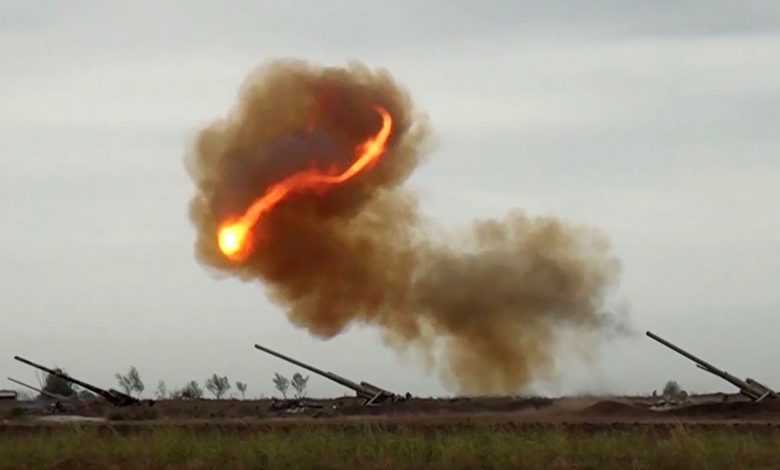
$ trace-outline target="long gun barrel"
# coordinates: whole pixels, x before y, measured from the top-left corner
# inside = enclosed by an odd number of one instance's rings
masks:
[[[46,396],[55,400],[67,400],[67,398],[61,395],[49,392],[46,391],[25,383],[12,378],[8,376],[7,380],[34,391],[44,396]]]
[[[364,382],[360,384],[338,375],[331,372],[327,372],[297,360],[278,352],[255,343],[254,348],[272,355],[310,371],[342,385],[355,391],[357,395],[368,400],[367,403],[373,403],[381,400],[385,398],[390,398],[396,395],[393,393],[370,384]]]
[[[109,402],[117,406],[124,406],[139,403],[136,398],[113,389],[105,390],[74,378],[60,371],[54,370],[28,360],[19,356],[14,356],[14,359],[18,361],[58,377],[62,379],[75,384],[96,394],[101,396]]]
[[[759,387],[750,383],[751,382],[758,383],[749,379],[745,381],[725,371],[720,369],[698,357],[688,352],[647,330],[646,335],[651,338],[696,363],[697,367],[703,370],[719,377],[729,382],[739,388],[741,393],[752,400],[757,401],[763,400],[766,396],[776,396],[775,392],[764,386]]]

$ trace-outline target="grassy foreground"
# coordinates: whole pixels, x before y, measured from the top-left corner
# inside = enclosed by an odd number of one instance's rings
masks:
[[[142,434],[121,436],[68,427],[53,435],[0,436],[0,469],[82,468],[129,468],[140,469],[173,468],[289,469],[294,468],[337,469],[359,468],[363,469],[544,468],[654,469],[659,468],[713,469],[724,468],[780,468],[780,433],[749,434],[726,430],[688,431],[681,429],[663,435],[639,428],[633,431],[608,434],[573,434],[555,430],[513,432],[488,427],[423,433],[414,431],[389,432],[367,426],[350,432],[317,428],[243,435],[220,432],[193,432],[180,429],[157,430]]]

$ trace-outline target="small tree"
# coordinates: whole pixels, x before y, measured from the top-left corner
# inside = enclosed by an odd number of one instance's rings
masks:
[[[290,381],[288,379],[277,372],[272,380],[276,389],[282,394],[285,399],[287,398],[287,393],[289,389],[290,385]]]
[[[305,378],[299,373],[295,373],[292,378],[291,385],[295,391],[297,398],[302,398],[306,396],[307,390],[307,383],[309,379],[308,374]]]
[[[164,380],[160,380],[157,385],[157,387],[155,393],[155,397],[159,400],[165,399],[168,395],[167,390],[167,386]]]
[[[118,381],[121,388],[129,395],[135,392],[140,397],[141,393],[144,391],[145,387],[136,368],[133,365],[125,377],[118,373],[114,375]]]
[[[69,382],[56,375],[51,374],[47,374],[45,380],[42,390],[49,393],[66,397],[71,397],[76,395],[76,391],[72,383]],[[55,371],[59,373],[65,373],[62,369],[56,368]]]
[[[225,376],[219,376],[215,373],[212,377],[207,379],[205,383],[206,387],[217,399],[221,399],[224,395],[231,387],[228,378]]]
[[[197,381],[192,380],[176,394],[185,399],[199,399],[203,397],[203,390],[199,385]]]
[[[129,377],[116,373],[115,376],[119,384],[119,387],[127,394],[131,394],[133,390],[133,387]]]
[[[245,399],[245,395],[247,388],[247,384],[243,382],[238,381],[235,383],[237,390],[241,393],[242,399]]]

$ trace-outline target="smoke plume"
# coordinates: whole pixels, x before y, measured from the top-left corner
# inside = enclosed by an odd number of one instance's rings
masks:
[[[434,362],[439,371],[465,393],[516,392],[554,367],[556,340],[563,328],[595,333],[610,328],[614,319],[604,310],[605,296],[620,271],[606,240],[595,230],[572,226],[553,218],[534,218],[517,209],[498,220],[478,220],[468,229],[448,231],[431,225],[420,213],[414,195],[402,185],[429,151],[429,123],[414,107],[410,97],[385,70],[375,71],[355,62],[346,67],[320,67],[297,60],[269,62],[249,75],[240,91],[237,104],[225,117],[202,129],[186,161],[197,190],[190,204],[190,218],[197,230],[195,249],[198,260],[215,272],[265,284],[270,297],[287,310],[290,321],[321,338],[333,338],[353,323],[379,326],[392,346],[423,348],[432,357],[434,348],[443,347],[443,354]],[[240,263],[228,260],[219,250],[216,234],[222,221],[240,215],[273,184],[298,172],[314,169],[345,169],[352,163],[356,146],[375,133],[382,123],[374,107],[383,106],[393,117],[393,129],[384,154],[376,165],[346,182],[319,191],[293,193],[260,220],[251,233],[252,254]]]

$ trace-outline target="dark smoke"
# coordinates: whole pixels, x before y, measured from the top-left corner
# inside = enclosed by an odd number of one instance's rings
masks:
[[[620,271],[605,239],[593,230],[573,227],[553,218],[531,218],[518,210],[499,220],[479,220],[467,231],[435,236],[421,217],[413,194],[401,186],[429,149],[429,128],[425,117],[414,110],[410,97],[385,71],[374,71],[356,63],[344,68],[322,68],[298,61],[276,61],[259,68],[244,82],[236,107],[224,118],[202,130],[186,163],[198,190],[190,204],[190,216],[197,230],[196,253],[200,262],[218,272],[264,283],[272,299],[286,308],[292,322],[323,338],[333,337],[354,323],[382,326],[388,345],[423,348],[431,359],[435,348],[444,346],[444,356],[435,363],[444,376],[454,380],[461,392],[518,392],[534,378],[553,369],[558,332],[567,328],[593,334],[613,327],[615,319],[604,311],[604,298]],[[338,187],[321,194],[296,194],[278,206],[255,227],[253,255],[239,266],[222,257],[215,242],[219,221],[242,212],[272,184],[301,169],[347,167],[353,157],[352,149],[379,129],[381,122],[372,105],[383,105],[395,119],[387,152],[375,167]]]

